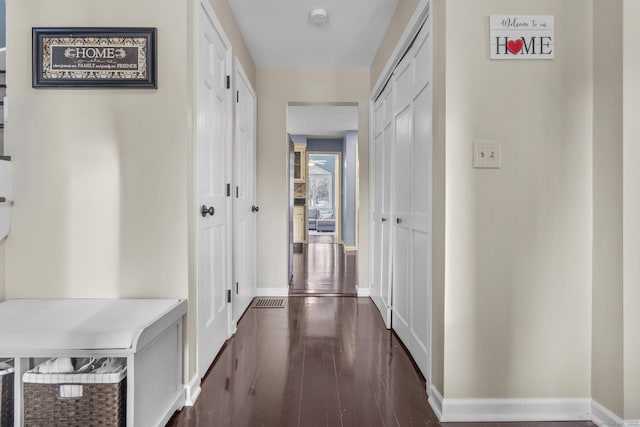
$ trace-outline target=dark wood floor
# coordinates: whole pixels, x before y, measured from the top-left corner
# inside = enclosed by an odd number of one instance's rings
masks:
[[[396,337],[386,329],[373,303],[368,298],[299,296],[289,298],[285,309],[249,309],[239,323],[236,335],[229,341],[203,382],[201,394],[194,407],[186,407],[167,424],[172,427],[183,426],[270,426],[274,427],[357,426],[369,427],[384,426],[440,426],[427,401],[424,381],[416,371],[410,358]],[[446,426],[524,426],[565,427],[589,426],[593,423],[530,423],[442,424]]]
[[[294,255],[294,277],[286,307],[277,309],[263,309],[249,308],[239,323],[236,335],[227,343],[202,384],[202,392],[194,407],[186,407],[167,424],[171,427],[248,426],[282,427],[349,426],[375,427],[380,426],[441,426],[427,401],[425,382],[396,336],[385,328],[377,309],[369,298],[356,298],[357,269],[355,252],[346,254],[331,235],[312,235],[302,251]],[[592,423],[479,423],[443,424],[448,427],[459,426],[580,427],[594,424]],[[342,294],[342,296],[316,296],[319,294]]]
[[[437,421],[426,402],[425,384],[416,373],[411,361],[395,337],[386,330],[370,299],[348,297],[290,297],[285,309],[249,309],[239,324],[236,336],[229,342],[203,383],[202,392],[194,407],[186,408],[170,422],[170,426],[388,426],[425,425]]]
[[[294,252],[293,261],[293,279],[289,291],[291,295],[310,294],[356,295],[357,291],[357,252],[353,251],[345,252],[343,246],[337,243],[335,235],[312,234],[308,235],[308,244],[302,245],[300,251]]]

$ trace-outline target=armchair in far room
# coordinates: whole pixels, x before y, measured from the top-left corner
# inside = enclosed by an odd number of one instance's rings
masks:
[[[310,208],[308,212],[308,229],[311,230],[317,230],[317,219],[319,218],[320,214],[319,210],[316,208]]]

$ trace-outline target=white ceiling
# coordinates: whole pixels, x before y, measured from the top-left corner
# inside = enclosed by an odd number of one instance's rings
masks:
[[[346,131],[354,130],[358,131],[358,107],[354,106],[289,106],[287,120],[287,133],[294,135],[305,135],[315,137],[342,137]]]
[[[399,0],[228,0],[231,8],[257,67],[291,67],[295,68],[308,67],[369,67],[386,31]],[[310,21],[309,14],[314,8],[323,8],[327,10],[329,18],[325,25],[319,26]]]

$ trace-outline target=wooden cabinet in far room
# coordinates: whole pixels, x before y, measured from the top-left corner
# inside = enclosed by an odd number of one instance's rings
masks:
[[[306,146],[303,144],[294,144],[294,183],[302,183],[306,181]]]
[[[303,204],[302,206],[297,205],[294,206],[293,223],[293,243],[305,243],[305,207]]]

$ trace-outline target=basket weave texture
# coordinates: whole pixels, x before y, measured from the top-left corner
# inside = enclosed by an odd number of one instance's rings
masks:
[[[25,427],[90,427],[94,426],[117,427],[124,427],[126,423],[126,377],[117,383],[93,384],[82,384],[83,392],[81,397],[67,398],[58,397],[60,384],[48,384],[24,383],[24,405]]]
[[[0,426],[12,427],[14,420],[14,372],[8,372],[0,375]]]

